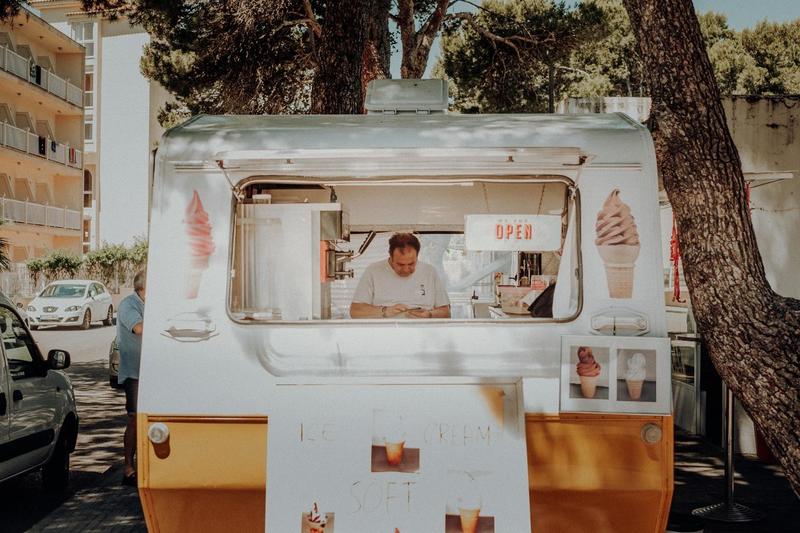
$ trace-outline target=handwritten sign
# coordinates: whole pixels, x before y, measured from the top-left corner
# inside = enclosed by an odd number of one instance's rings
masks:
[[[292,533],[340,533],[356,531],[398,532],[530,531],[529,499],[523,413],[519,384],[364,385],[289,385],[280,387],[279,400],[270,406],[266,530]]]
[[[504,214],[500,215],[465,215],[465,237],[467,249],[477,251],[481,250],[492,251],[555,251],[560,249],[561,243],[561,217],[557,215],[547,215]]]

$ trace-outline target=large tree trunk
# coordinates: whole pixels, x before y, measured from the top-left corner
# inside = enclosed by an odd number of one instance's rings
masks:
[[[320,46],[318,52],[317,70],[314,77],[311,96],[311,112],[319,114],[356,114],[362,111],[362,84],[363,56],[367,25],[367,13],[359,0],[338,0],[334,2],[328,2],[324,17]]]
[[[373,80],[391,78],[390,67],[391,43],[388,23],[391,0],[369,0],[366,36],[362,59],[362,103],[365,96],[368,83]]]
[[[776,295],[767,281],[752,226],[739,157],[726,124],[723,108],[691,0],[624,0],[645,66],[645,74],[653,100],[652,118],[658,163],[678,227],[684,269],[699,330],[709,347],[709,355],[719,373],[761,430],[779,461],[795,492],[800,496],[800,301]]]

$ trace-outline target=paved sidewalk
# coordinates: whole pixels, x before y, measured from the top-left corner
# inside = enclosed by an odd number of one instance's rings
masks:
[[[31,528],[30,532],[41,533],[63,532],[76,533],[135,533],[147,531],[140,504],[137,488],[121,486],[122,464],[120,463],[108,469],[102,476],[98,483],[88,488],[79,491],[57,509]]]
[[[705,533],[797,533],[800,529],[800,500],[794,493],[778,465],[766,464],[753,457],[737,456],[734,464],[735,478],[734,501],[767,514],[762,522],[742,524],[724,524],[707,521],[705,525]],[[675,483],[671,519],[675,525],[693,520],[690,514],[693,509],[722,502],[725,498],[724,465],[721,451],[698,438],[676,430],[675,469]]]

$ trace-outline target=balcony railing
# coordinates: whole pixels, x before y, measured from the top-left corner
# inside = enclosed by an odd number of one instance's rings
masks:
[[[0,215],[1,219],[27,224],[69,229],[81,230],[82,212],[65,208],[59,208],[27,201],[16,200],[0,197]]]
[[[81,151],[47,137],[41,137],[31,132],[4,122],[0,131],[0,144],[23,152],[74,168],[82,168],[83,164]]]
[[[0,46],[0,67],[9,72],[33,84],[38,86],[60,98],[79,107],[83,108],[83,91],[77,86],[55,74],[45,69],[39,69],[28,59],[5,46]]]

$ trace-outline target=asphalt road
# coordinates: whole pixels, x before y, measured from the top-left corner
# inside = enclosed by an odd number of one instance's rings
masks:
[[[104,326],[97,322],[88,331],[70,327],[56,328],[44,328],[31,332],[45,358],[49,350],[58,348],[69,352],[73,364],[107,359],[110,345],[116,333],[116,326]]]
[[[58,348],[65,349],[70,353],[72,364],[65,372],[71,379],[75,392],[80,424],[77,446],[71,458],[71,477],[69,490],[60,494],[48,493],[41,488],[41,478],[38,472],[13,479],[0,485],[0,532],[13,533],[26,531],[67,500],[79,490],[94,485],[108,469],[122,460],[122,435],[125,423],[124,393],[110,388],[108,384],[107,361],[109,346],[115,334],[115,326],[106,327],[98,324],[86,331],[68,328],[39,330],[32,333],[45,357],[49,349]]]

